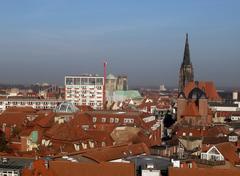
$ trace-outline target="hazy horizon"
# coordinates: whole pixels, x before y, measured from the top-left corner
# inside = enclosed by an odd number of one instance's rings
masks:
[[[213,80],[217,87],[240,87],[239,75],[240,55],[240,37],[239,33],[240,29],[240,1],[236,0],[228,1],[223,0],[183,1],[173,1],[169,2],[156,0],[150,1],[117,1],[113,2],[109,0],[85,2],[80,1],[54,0],[50,1],[46,0],[36,1],[25,0],[21,1],[14,0],[1,2],[0,9],[0,83],[13,84],[29,84],[39,82],[46,82],[64,85],[64,75],[74,74],[95,73],[103,76],[103,63],[106,59],[108,63],[108,73],[119,74],[128,74],[130,87],[139,86],[158,86],[162,84],[172,87],[176,87],[178,83],[178,73],[183,56],[185,33],[189,33],[190,54],[194,70],[195,80]]]

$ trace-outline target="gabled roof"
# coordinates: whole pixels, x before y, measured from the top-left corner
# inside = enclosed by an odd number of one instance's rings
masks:
[[[138,143],[140,144],[125,145],[115,146],[104,148],[93,150],[91,152],[91,150],[83,154],[82,156],[84,156],[88,158],[90,158],[98,162],[103,162],[110,161],[118,159],[124,158],[141,154],[149,154],[149,150],[145,143]]]
[[[221,100],[220,96],[218,94],[215,86],[213,82],[211,81],[199,81],[198,84],[198,88],[199,88],[204,92],[205,92],[208,99],[212,101],[217,101]],[[196,87],[196,84],[193,80],[192,82],[188,82],[184,89],[184,92],[187,97],[188,97],[189,93]]]
[[[240,159],[236,152],[237,150],[236,145],[235,147],[232,143],[228,142],[224,142],[226,143],[223,143],[215,145],[216,147],[224,157],[225,159],[226,160],[233,164],[234,165],[238,164],[240,163]]]

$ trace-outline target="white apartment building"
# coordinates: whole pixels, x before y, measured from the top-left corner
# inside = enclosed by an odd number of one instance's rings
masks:
[[[47,99],[37,99],[15,98],[8,98],[4,99],[1,99],[0,102],[0,112],[4,111],[5,110],[10,107],[31,107],[35,109],[55,109],[60,103],[64,102],[63,100]]]
[[[103,96],[104,89],[103,91],[104,83],[104,78],[96,75],[82,75],[78,76],[65,76],[65,100],[70,101],[76,104],[77,105],[88,105],[95,109],[102,109],[103,107]]]

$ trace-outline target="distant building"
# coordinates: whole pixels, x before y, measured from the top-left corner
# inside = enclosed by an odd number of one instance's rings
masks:
[[[184,54],[183,61],[181,65],[180,71],[179,74],[179,92],[182,92],[187,83],[194,80],[194,76],[193,67],[190,59],[190,55],[188,39],[188,34],[186,34],[186,38]]]
[[[166,91],[168,89],[166,89],[164,84],[161,84],[160,87],[160,89],[158,90],[162,91]]]
[[[110,101],[110,104],[113,100],[113,96],[115,91],[127,91],[128,89],[128,80],[126,75],[124,75],[114,76],[113,74],[109,74],[106,79],[106,96],[109,103]]]
[[[142,99],[141,95],[140,95],[139,91],[135,90],[122,91],[118,90],[120,91],[114,91],[113,94],[113,101],[116,102],[122,102],[129,99]]]
[[[117,76],[117,77],[112,74],[109,74],[106,79],[106,90],[109,91],[124,90],[124,91],[128,90],[128,79],[126,75],[121,75]]]
[[[20,98],[14,97],[16,98],[9,98],[1,99],[0,102],[0,112],[1,112],[9,108],[10,107],[31,107],[35,109],[55,109],[58,105],[59,104],[63,102],[63,100],[51,99],[46,99],[28,98],[24,98],[18,97]]]
[[[90,106],[95,109],[102,109],[103,107],[103,92],[104,78],[96,75],[84,75],[80,76],[65,76],[65,100],[70,101],[76,104],[77,105],[86,105]]]
[[[126,90],[124,91],[128,90],[128,79],[126,75],[119,75],[117,78],[117,90]]]

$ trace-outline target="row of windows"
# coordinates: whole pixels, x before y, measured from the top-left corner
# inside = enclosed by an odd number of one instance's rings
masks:
[[[103,78],[66,78],[65,80],[65,84],[68,85],[102,85],[103,83]]]
[[[90,86],[92,87],[82,86],[78,87],[80,86],[76,87],[75,86],[73,87],[71,86],[70,88],[68,85],[67,89],[71,90],[72,89],[77,90],[81,89],[79,90],[84,90],[88,89],[93,90],[97,89],[98,90],[102,90],[103,86],[92,86],[94,87]]]
[[[130,124],[134,123],[134,119],[130,118],[124,118],[124,123],[129,124]],[[109,119],[109,123],[119,123],[119,118],[108,118]],[[102,123],[106,123],[107,122],[107,118],[104,117],[102,117],[101,120]],[[93,123],[97,122],[97,117],[93,117],[92,119]]]
[[[53,109],[57,107],[55,106],[37,106],[34,108],[39,109]],[[11,106],[6,106],[6,108],[13,107]]]
[[[9,101],[5,104],[7,105],[11,105],[9,104],[16,105],[35,105],[33,104],[38,105],[42,105],[40,104],[47,105],[56,105],[59,103],[57,102],[30,102],[32,101],[26,102],[15,102],[17,101],[9,102]],[[4,104],[2,103],[4,102],[0,102],[0,105]]]
[[[101,92],[94,90],[96,91],[92,90],[80,90],[82,91],[76,90],[72,90],[70,89],[65,92],[70,93],[102,93],[102,91],[99,91]]]

